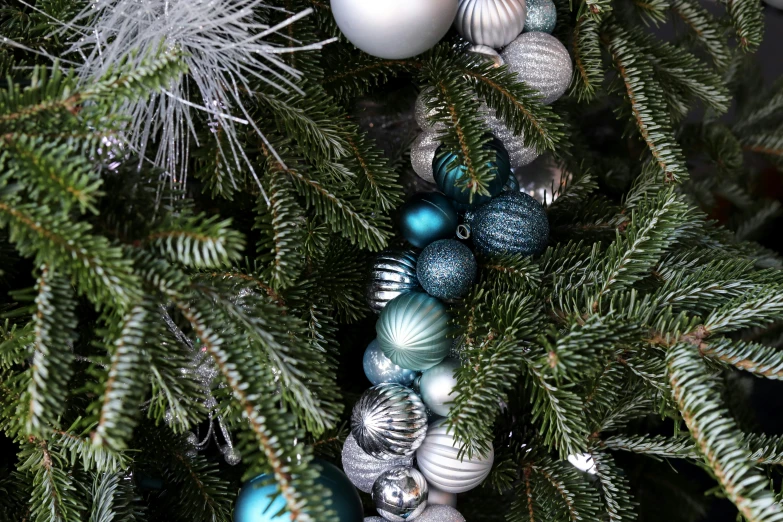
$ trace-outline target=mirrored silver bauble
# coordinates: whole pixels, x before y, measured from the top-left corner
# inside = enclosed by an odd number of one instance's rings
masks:
[[[433,47],[447,32],[455,17],[458,6],[458,0],[362,0],[331,0],[331,10],[338,26],[347,39],[360,49],[371,55],[387,59],[402,59],[417,55]]]
[[[457,495],[453,493],[449,493],[430,486],[429,491],[428,503],[430,507],[437,505],[450,506],[448,507],[456,508],[457,504]]]
[[[398,384],[381,384],[367,390],[353,408],[351,419],[351,432],[360,448],[370,456],[382,459],[392,459],[412,455],[422,443],[427,432],[427,418],[425,406],[419,397],[410,389]]]
[[[506,46],[523,31],[526,15],[525,0],[460,0],[454,24],[458,33],[473,44],[484,45],[493,48],[501,48]]]
[[[495,115],[496,111],[482,104],[480,110],[484,115],[484,120],[494,136],[498,138],[506,149],[508,153],[512,170],[529,164],[538,157],[537,149],[525,145],[524,134],[515,135],[513,131],[506,126],[506,124]]]
[[[419,372],[402,368],[394,363],[384,354],[376,340],[373,340],[365,351],[363,358],[363,368],[368,379],[374,385],[385,383],[395,383],[410,386],[414,380],[419,374]]]
[[[456,396],[452,393],[457,383],[454,373],[460,366],[459,361],[449,358],[423,373],[419,384],[421,397],[426,406],[433,412],[438,415],[443,417],[447,417],[452,404],[446,404],[455,400]]]
[[[431,486],[450,493],[461,493],[472,489],[481,484],[488,475],[494,461],[494,449],[484,456],[476,454],[470,459],[466,455],[462,461],[459,457],[460,450],[452,434],[448,430],[445,418],[430,426],[424,442],[416,453],[416,457],[419,469],[426,478]]]
[[[413,464],[413,456],[388,459],[389,460],[378,459],[364,452],[358,445],[353,435],[349,435],[342,449],[342,461],[343,469],[346,475],[356,488],[366,493],[371,493],[373,485],[380,474],[389,469],[397,467],[411,467]]]
[[[490,62],[497,68],[505,64],[504,60],[496,50],[486,45],[477,45],[473,44],[468,47],[466,51],[475,55],[483,60]]]
[[[410,152],[412,168],[420,178],[430,183],[435,183],[433,168],[433,163],[437,149],[441,146],[441,141],[437,139],[435,132],[424,131],[417,136],[413,143]]]
[[[551,34],[556,25],[557,15],[557,10],[553,0],[526,0],[526,4],[527,9],[525,25],[525,32],[539,31]]]
[[[367,291],[367,298],[368,304],[372,310],[378,313],[393,299],[404,293],[419,290],[420,286],[416,274],[416,269],[418,254],[411,250],[400,251],[388,250],[379,254],[376,258],[371,269],[369,285]]]
[[[454,507],[443,505],[431,505],[431,503],[416,520],[416,522],[466,522],[466,520]]]
[[[543,32],[531,32],[521,34],[500,53],[512,72],[516,73],[519,79],[538,92],[542,97],[542,103],[550,104],[562,96],[570,85],[572,74],[572,64],[570,55],[564,45],[555,37]]]
[[[442,122],[436,122],[434,125],[430,123],[428,118],[433,115],[435,111],[426,107],[425,99],[428,97],[434,92],[434,88],[430,86],[422,90],[416,98],[414,116],[420,128],[425,131],[438,131],[446,127]]]
[[[376,480],[372,489],[372,498],[378,513],[387,520],[393,522],[402,522],[415,519],[427,508],[428,488],[427,482],[421,473],[411,467],[398,467],[383,472]]]

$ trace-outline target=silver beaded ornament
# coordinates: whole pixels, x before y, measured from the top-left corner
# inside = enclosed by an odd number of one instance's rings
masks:
[[[372,498],[378,513],[385,519],[391,522],[402,522],[415,519],[427,508],[428,485],[423,475],[413,467],[396,467],[383,472],[376,480],[372,489]]]
[[[526,14],[525,0],[460,0],[455,20],[454,25],[459,34],[473,44],[483,45],[493,48],[501,48],[507,45],[523,31]]]
[[[509,154],[510,164],[512,169],[521,167],[529,164],[537,158],[538,154],[535,148],[525,145],[524,134],[515,134],[503,121],[496,117],[496,111],[482,104],[480,110],[483,115],[483,119],[495,137],[499,139]]]
[[[526,0],[527,6],[527,10],[524,31],[529,32],[537,31],[551,34],[556,25],[557,15],[556,7],[553,0]]]
[[[543,32],[528,32],[520,35],[500,53],[511,71],[516,73],[519,79],[535,90],[541,95],[543,103],[550,104],[562,96],[570,85],[572,74],[572,64],[570,55],[564,45],[555,37]]]
[[[366,493],[371,493],[373,485],[380,474],[389,469],[397,467],[411,467],[413,464],[413,456],[406,457],[394,458],[385,460],[376,458],[364,452],[357,443],[353,435],[349,435],[342,449],[342,461],[343,469],[346,475],[356,488]]]
[[[465,456],[461,460],[459,456],[460,449],[456,441],[446,425],[446,419],[442,419],[430,426],[424,442],[415,453],[419,469],[426,478],[431,486],[450,493],[460,493],[473,489],[482,483],[489,473],[494,461],[494,450],[490,449],[489,453],[485,455],[474,454],[472,458]]]
[[[370,280],[366,295],[368,304],[372,310],[378,313],[392,300],[402,294],[420,289],[416,274],[416,269],[418,254],[411,250],[398,251],[388,250],[379,254],[374,261],[370,276]]]
[[[459,360],[447,358],[443,362],[424,372],[419,383],[419,393],[424,403],[431,411],[440,416],[447,417],[451,406],[450,402],[454,401],[456,397],[453,393],[455,387],[457,383],[455,372],[460,366]]]
[[[353,408],[351,419],[351,432],[360,448],[370,456],[382,459],[392,459],[411,456],[422,443],[427,432],[427,418],[425,406],[419,397],[410,389],[398,384],[381,384],[367,390]]]
[[[375,516],[371,517],[366,517],[364,518],[364,522],[383,522],[386,520],[383,518],[378,516]]]
[[[425,131],[438,131],[445,128],[445,124],[438,122],[431,124],[428,118],[434,115],[435,110],[427,108],[425,101],[425,99],[431,96],[434,91],[434,88],[430,86],[422,90],[417,97],[415,104],[414,116],[420,128]]]
[[[433,162],[438,148],[441,144],[441,141],[437,139],[437,133],[433,131],[422,131],[418,136],[412,145],[410,154],[412,167],[418,176],[429,183],[435,183],[433,168]]]
[[[428,503],[430,504],[416,520],[416,522],[466,522],[466,520],[453,506],[443,505],[432,505],[432,501]]]

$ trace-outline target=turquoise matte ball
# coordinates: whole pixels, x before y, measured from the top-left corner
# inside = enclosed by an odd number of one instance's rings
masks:
[[[467,169],[461,162],[457,153],[445,150],[442,145],[436,152],[436,156],[433,162],[433,174],[438,187],[446,196],[460,204],[476,206],[487,202],[502,191],[511,174],[511,167],[509,155],[504,146],[497,138],[494,138],[485,145],[486,149],[494,152],[494,159],[488,165],[494,177],[487,187],[489,195],[474,194],[472,198],[469,189],[456,186],[467,174]]]
[[[412,245],[419,248],[423,248],[436,240],[454,237],[458,224],[458,215],[450,201],[443,195],[436,192],[430,193],[421,193],[414,195],[400,210],[400,229],[403,236]]]
[[[278,493],[276,484],[272,475],[263,474],[245,483],[240,491],[234,510],[233,522],[290,522],[291,518],[289,513],[278,514],[286,507],[286,502],[282,495]],[[313,462],[321,467],[321,473],[315,481],[331,493],[330,498],[331,502],[330,509],[337,513],[337,517],[340,522],[363,522],[364,517],[362,504],[358,493],[353,485],[341,470],[328,462],[316,458]]]

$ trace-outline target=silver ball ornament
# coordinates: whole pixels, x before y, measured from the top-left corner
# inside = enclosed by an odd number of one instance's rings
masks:
[[[378,513],[385,519],[392,522],[402,522],[415,519],[427,508],[428,488],[427,482],[421,473],[411,467],[396,467],[383,472],[376,480],[372,489],[372,498]]]
[[[484,45],[477,45],[473,44],[468,47],[466,51],[475,55],[485,61],[491,62],[495,68],[500,67],[505,64],[505,62],[497,51],[491,47]]]
[[[411,250],[398,251],[388,250],[381,253],[376,257],[371,270],[369,283],[366,296],[369,305],[372,310],[378,313],[393,299],[404,293],[420,289],[416,274],[416,267],[418,254]]]
[[[473,44],[483,45],[493,48],[501,48],[507,45],[523,31],[526,14],[525,0],[460,0],[458,9],[454,23],[456,29],[460,35]]]
[[[422,90],[417,97],[415,104],[414,116],[420,128],[425,131],[438,131],[444,129],[445,125],[440,122],[436,122],[434,125],[430,123],[429,118],[436,112],[432,109],[428,109],[425,99],[431,96],[434,91],[434,88],[430,86]]]
[[[421,397],[426,406],[438,416],[447,417],[452,404],[446,404],[453,401],[456,397],[452,393],[457,383],[455,372],[460,366],[459,361],[455,359],[447,358],[444,361],[423,373],[419,384]]]
[[[431,501],[430,504],[416,520],[416,522],[466,522],[466,520],[453,506],[441,505],[432,505]]]
[[[446,425],[446,419],[442,419],[430,426],[424,442],[416,453],[416,457],[419,469],[426,478],[431,486],[450,493],[460,493],[473,489],[481,484],[488,475],[494,461],[494,450],[490,449],[489,453],[485,455],[474,454],[472,458],[465,456],[461,461],[459,457],[460,449],[456,441]]]
[[[441,141],[437,139],[436,132],[423,131],[415,140],[412,145],[410,154],[412,167],[418,176],[429,183],[435,183],[433,168],[433,163],[437,149],[441,146]]]
[[[403,59],[417,55],[433,47],[447,32],[455,17],[459,0],[331,0],[331,10],[338,26],[347,39],[364,52],[385,59]]]
[[[369,455],[360,448],[352,434],[347,437],[347,438],[342,450],[342,461],[343,469],[346,475],[356,488],[366,493],[371,493],[373,485],[380,474],[389,469],[397,467],[411,467],[413,464],[413,456],[388,459],[379,459]]]
[[[382,459],[392,459],[411,456],[422,443],[427,431],[427,420],[426,409],[420,398],[410,389],[398,384],[381,384],[367,390],[353,408],[351,419],[351,432],[360,448],[370,456]]]
[[[484,116],[484,120],[494,136],[502,143],[508,153],[511,167],[512,169],[521,167],[529,164],[535,160],[539,155],[535,148],[525,145],[524,134],[515,134],[503,121],[496,117],[496,111],[483,104],[480,110]]]
[[[543,32],[528,32],[520,35],[502,51],[501,55],[511,71],[515,72],[519,79],[535,90],[541,95],[543,103],[550,104],[562,96],[570,85],[572,74],[572,64],[570,55],[564,45],[555,37]]]
[[[428,500],[429,507],[436,505],[441,505],[456,508],[457,504],[457,494],[445,492],[430,486]]]
[[[385,383],[396,383],[405,386],[410,386],[419,374],[417,371],[405,369],[395,364],[383,353],[377,340],[373,340],[365,351],[363,358],[363,368],[368,379],[374,385]]]
[[[557,10],[553,0],[526,0],[527,4],[527,10],[524,31],[529,32],[537,31],[551,34],[556,25],[557,15]]]
[[[471,289],[475,280],[477,271],[477,264],[474,256],[470,249],[461,242],[451,239],[444,239],[430,244],[421,252],[417,266],[417,276],[422,286],[430,295],[447,301],[464,297]]]
[[[221,448],[221,449],[225,462],[233,467],[241,462],[241,454],[233,447],[226,445]]]

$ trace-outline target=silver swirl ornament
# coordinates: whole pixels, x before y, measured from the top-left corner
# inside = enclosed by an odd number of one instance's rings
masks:
[[[562,96],[570,85],[572,74],[572,65],[571,58],[566,48],[558,39],[551,35],[543,32],[528,32],[520,35],[500,53],[511,71],[516,73],[519,79],[538,92],[542,98],[543,104],[550,104]]]
[[[422,443],[427,432],[427,418],[426,409],[420,398],[411,390],[399,384],[381,384],[367,390],[353,408],[351,419],[351,432],[359,447],[370,456],[381,459],[394,459],[411,456]]]
[[[404,293],[420,289],[416,273],[418,254],[411,250],[399,251],[387,250],[379,254],[374,261],[370,275],[370,280],[367,291],[367,302],[372,310],[378,313],[393,299]]]
[[[514,40],[523,30],[526,17],[526,7],[525,0],[460,0],[458,11],[454,23],[456,30],[466,39],[474,44],[487,46],[493,48],[502,48]]]
[[[448,493],[460,493],[473,489],[482,483],[488,475],[494,461],[494,450],[490,449],[489,453],[485,455],[474,455],[471,459],[466,456],[461,461],[459,457],[460,448],[446,425],[446,418],[431,425],[423,443],[416,453],[416,457],[419,469],[426,478],[431,486]]]
[[[427,508],[428,490],[428,485],[423,475],[411,467],[397,467],[383,472],[374,483],[372,490],[372,498],[378,513],[385,519],[391,522],[402,522],[415,519]]]
[[[399,467],[411,467],[413,464],[413,457],[411,456],[385,460],[376,458],[368,454],[361,449],[352,434],[347,437],[341,453],[343,469],[346,475],[356,488],[366,493],[371,493],[373,485],[380,474],[392,468]]]

